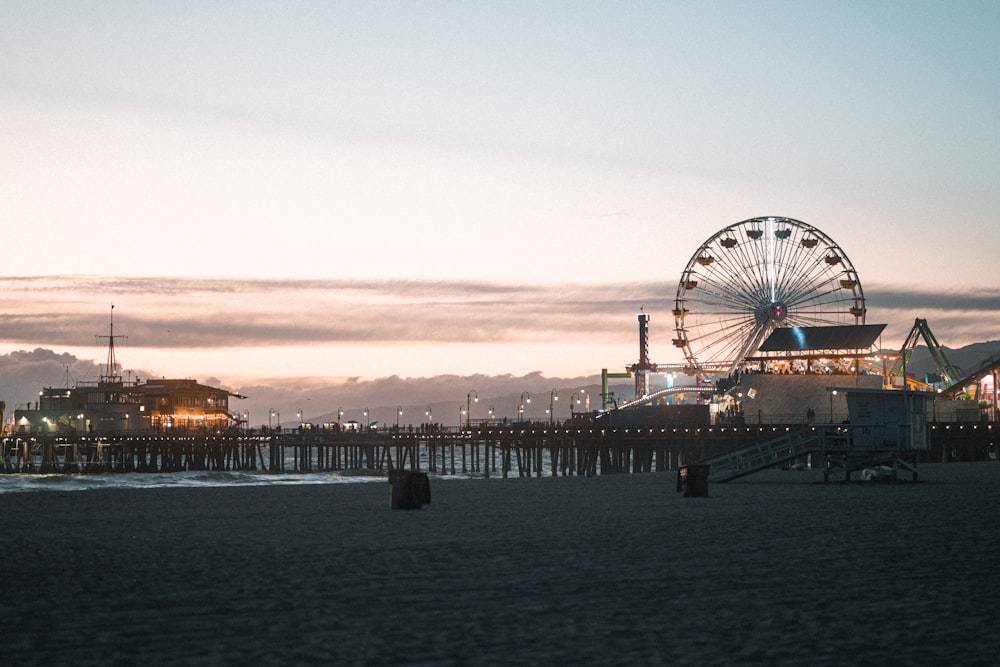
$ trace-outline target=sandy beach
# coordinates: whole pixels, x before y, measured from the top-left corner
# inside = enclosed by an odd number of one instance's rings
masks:
[[[476,665],[509,664],[870,664],[993,664],[1000,653],[1000,556],[995,543],[1000,514],[1000,464],[938,464],[922,466],[919,484],[817,484],[819,471],[769,471],[729,484],[712,485],[709,498],[683,498],[673,473],[587,478],[431,479],[432,504],[416,511],[390,511],[387,483],[11,493],[0,495],[4,571],[2,649],[3,664],[267,664]]]

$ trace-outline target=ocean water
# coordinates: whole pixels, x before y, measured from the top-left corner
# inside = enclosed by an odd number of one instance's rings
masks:
[[[327,473],[259,473],[232,471],[188,471],[173,473],[118,473],[96,474],[13,474],[0,475],[0,494],[27,492],[57,491],[62,492],[120,488],[124,489],[241,486],[291,485],[302,484],[342,484],[349,483],[386,482],[385,476]]]
[[[206,471],[105,473],[34,474],[21,473],[0,474],[0,494],[45,491],[82,491],[92,489],[121,489],[291,485],[304,484],[327,484],[386,483],[387,471],[347,470],[301,473],[295,472]],[[419,467],[434,479],[466,479],[483,477],[482,473],[471,473],[471,462],[467,461],[466,472],[461,472],[462,464],[460,459],[437,460],[433,466],[426,449],[421,449]],[[552,477],[551,461],[548,452],[543,452],[541,477]],[[288,453],[285,459],[285,470],[293,470],[295,465],[294,454]],[[518,477],[516,458],[512,457],[512,470],[508,472],[508,477]],[[493,455],[491,465],[499,471],[500,457]],[[490,476],[499,477],[500,472],[492,472]],[[532,471],[530,477],[538,476]],[[36,459],[36,465],[40,465],[40,460]]]

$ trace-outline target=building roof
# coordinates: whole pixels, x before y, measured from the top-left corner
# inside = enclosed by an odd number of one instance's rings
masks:
[[[813,327],[782,327],[775,329],[759,348],[759,352],[788,352],[861,350],[871,348],[886,326],[886,324],[874,324],[870,325],[823,326]]]

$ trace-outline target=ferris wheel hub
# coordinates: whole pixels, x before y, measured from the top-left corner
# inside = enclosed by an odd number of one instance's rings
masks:
[[[764,310],[761,320],[766,322],[779,323],[786,319],[788,315],[788,307],[782,302],[776,301],[770,303]]]

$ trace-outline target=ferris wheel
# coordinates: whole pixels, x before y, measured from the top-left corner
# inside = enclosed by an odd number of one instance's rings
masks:
[[[716,233],[698,248],[683,271],[677,290],[674,309],[676,335],[673,344],[682,350],[692,372],[705,379],[716,374],[730,375],[739,370],[773,330],[779,327],[802,327],[863,324],[866,310],[862,287],[855,268],[841,248],[823,232],[801,221],[782,217],[759,217],[733,224]]]

